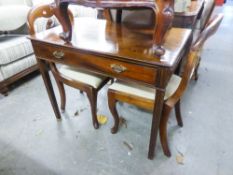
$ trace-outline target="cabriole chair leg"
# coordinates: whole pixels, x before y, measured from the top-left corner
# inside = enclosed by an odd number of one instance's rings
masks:
[[[88,98],[90,103],[92,115],[92,120],[94,128],[97,129],[99,128],[99,124],[97,118],[97,112],[96,114],[97,110],[97,90],[93,88],[90,88],[90,89],[86,91],[87,95]]]
[[[180,100],[176,103],[175,108],[176,119],[178,124],[181,128],[183,125],[183,123],[180,109]]]
[[[168,143],[167,130],[167,124],[171,110],[172,108],[168,106],[165,103],[164,105],[161,118],[160,125],[160,137],[161,143],[164,153],[168,158],[169,156],[170,158],[171,154]]]
[[[60,81],[55,78],[59,91],[60,95],[61,105],[60,107],[63,112],[65,110],[66,102],[66,96],[64,86],[64,84]]]
[[[119,117],[118,113],[116,109],[116,103],[117,101],[114,96],[114,93],[111,93],[111,90],[108,90],[108,102],[109,108],[111,112],[114,119],[114,125],[111,129],[111,133],[113,134],[117,133],[119,125]]]

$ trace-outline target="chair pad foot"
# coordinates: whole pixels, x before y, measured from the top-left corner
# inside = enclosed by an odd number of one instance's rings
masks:
[[[113,127],[112,129],[111,127],[111,132],[112,134],[116,134],[118,130],[118,128],[117,127]]]
[[[99,128],[99,123],[93,123],[94,128],[97,129]]]

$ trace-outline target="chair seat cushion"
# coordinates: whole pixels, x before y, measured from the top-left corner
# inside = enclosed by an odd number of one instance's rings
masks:
[[[62,65],[59,69],[59,72],[68,78],[72,79],[81,83],[87,84],[95,88],[98,88],[101,84],[103,81],[107,79],[107,77],[95,74],[95,73],[90,72],[82,70],[69,66]]]
[[[0,38],[0,65],[4,65],[12,62],[25,57],[29,55],[33,54],[33,49],[30,40],[29,40],[25,37],[3,37],[5,38]]]
[[[15,30],[20,27],[24,25],[26,23],[27,19],[27,15],[30,9],[31,8],[25,5],[3,5],[5,6],[0,6],[0,31],[8,31]]]
[[[126,83],[122,82],[115,82],[108,88],[110,89],[128,94],[151,100],[154,100],[156,91],[154,88],[147,87],[142,85]],[[181,79],[179,76],[173,75],[170,80],[167,86],[164,99],[165,100],[172,96],[177,89],[181,81]]]

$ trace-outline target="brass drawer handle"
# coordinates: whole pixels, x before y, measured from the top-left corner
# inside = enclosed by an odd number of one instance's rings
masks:
[[[54,57],[58,59],[59,59],[63,58],[65,54],[63,53],[65,52],[59,51],[54,51],[53,54]]]
[[[113,71],[117,73],[121,73],[127,70],[127,68],[121,65],[113,64],[110,65]]]

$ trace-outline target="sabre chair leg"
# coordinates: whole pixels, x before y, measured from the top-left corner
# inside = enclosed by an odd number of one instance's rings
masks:
[[[167,124],[171,110],[171,107],[170,107],[165,104],[164,105],[161,118],[160,125],[160,138],[164,154],[168,157],[172,156],[171,155],[168,143],[167,128]]]
[[[200,57],[197,65],[194,71],[194,80],[197,81],[199,77],[198,72],[200,64],[201,58],[202,57]]]
[[[61,102],[60,106],[61,105],[60,107],[63,112],[65,110],[66,100],[66,96],[63,82],[59,80],[59,76],[58,75],[59,73],[57,68],[55,64],[53,63],[49,63],[51,70],[57,85],[59,90],[60,98]]]
[[[61,103],[60,106],[61,110],[64,111],[65,110],[66,102],[66,96],[64,86],[64,84],[60,81],[55,78],[57,85],[59,90]]]
[[[86,93],[90,103],[92,116],[92,122],[95,129],[98,129],[99,128],[99,124],[97,118],[97,90],[93,88],[90,88],[90,89],[86,91]]]
[[[175,108],[176,119],[178,124],[181,128],[183,125],[183,123],[180,109],[180,100],[176,103]]]

